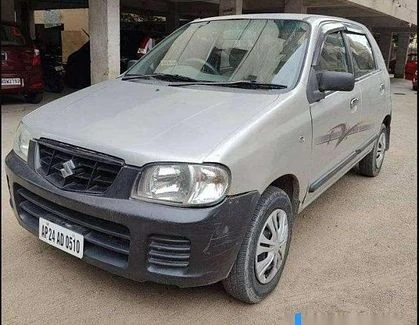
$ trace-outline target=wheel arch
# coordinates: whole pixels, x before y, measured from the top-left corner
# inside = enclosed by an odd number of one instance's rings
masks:
[[[291,174],[286,174],[281,176],[272,182],[270,185],[281,189],[286,192],[289,197],[291,201],[294,214],[294,217],[298,212],[300,202],[299,199],[300,191],[300,187],[298,179],[295,175]]]

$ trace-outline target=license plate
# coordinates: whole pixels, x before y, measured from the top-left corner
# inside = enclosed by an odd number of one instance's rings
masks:
[[[56,224],[46,219],[40,218],[39,221],[39,239],[49,244],[66,252],[79,258],[83,258],[84,239],[83,235],[80,234]]]
[[[1,84],[2,86],[17,85],[21,85],[21,79],[19,78],[2,78],[1,80]]]

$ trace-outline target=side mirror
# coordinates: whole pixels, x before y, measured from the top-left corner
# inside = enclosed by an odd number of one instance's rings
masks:
[[[127,64],[127,70],[129,69],[139,61],[137,60],[129,60]]]
[[[342,72],[326,71],[322,71],[317,74],[319,89],[321,92],[328,91],[352,91],[354,87],[355,83],[355,78],[352,73]]]

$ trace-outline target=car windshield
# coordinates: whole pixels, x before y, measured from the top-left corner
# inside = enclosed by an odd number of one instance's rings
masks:
[[[26,42],[25,38],[22,34],[18,27],[14,26],[6,25],[1,25],[1,45],[4,46],[22,46],[26,44]]]
[[[298,20],[250,19],[236,19],[234,20],[216,20],[196,22],[184,26],[158,44],[149,54],[144,57],[126,73],[124,77],[137,76],[158,76],[165,75],[176,76],[180,82],[188,82],[187,78],[197,81],[219,83],[246,81],[257,83],[281,85],[291,88],[298,79],[308,43],[309,31],[309,26],[306,22]],[[185,77],[183,81],[180,77]]]

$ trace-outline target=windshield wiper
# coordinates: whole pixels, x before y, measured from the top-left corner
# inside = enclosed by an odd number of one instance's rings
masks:
[[[247,80],[238,80],[240,81],[220,82],[196,82],[177,84],[170,84],[170,86],[178,87],[182,86],[195,85],[206,85],[224,87],[229,87],[249,89],[284,89],[288,86],[279,84],[261,83],[255,81]]]
[[[198,80],[189,77],[176,74],[154,73],[152,74],[130,74],[126,75],[121,79],[124,80],[147,79],[155,79],[173,82],[195,82]]]

